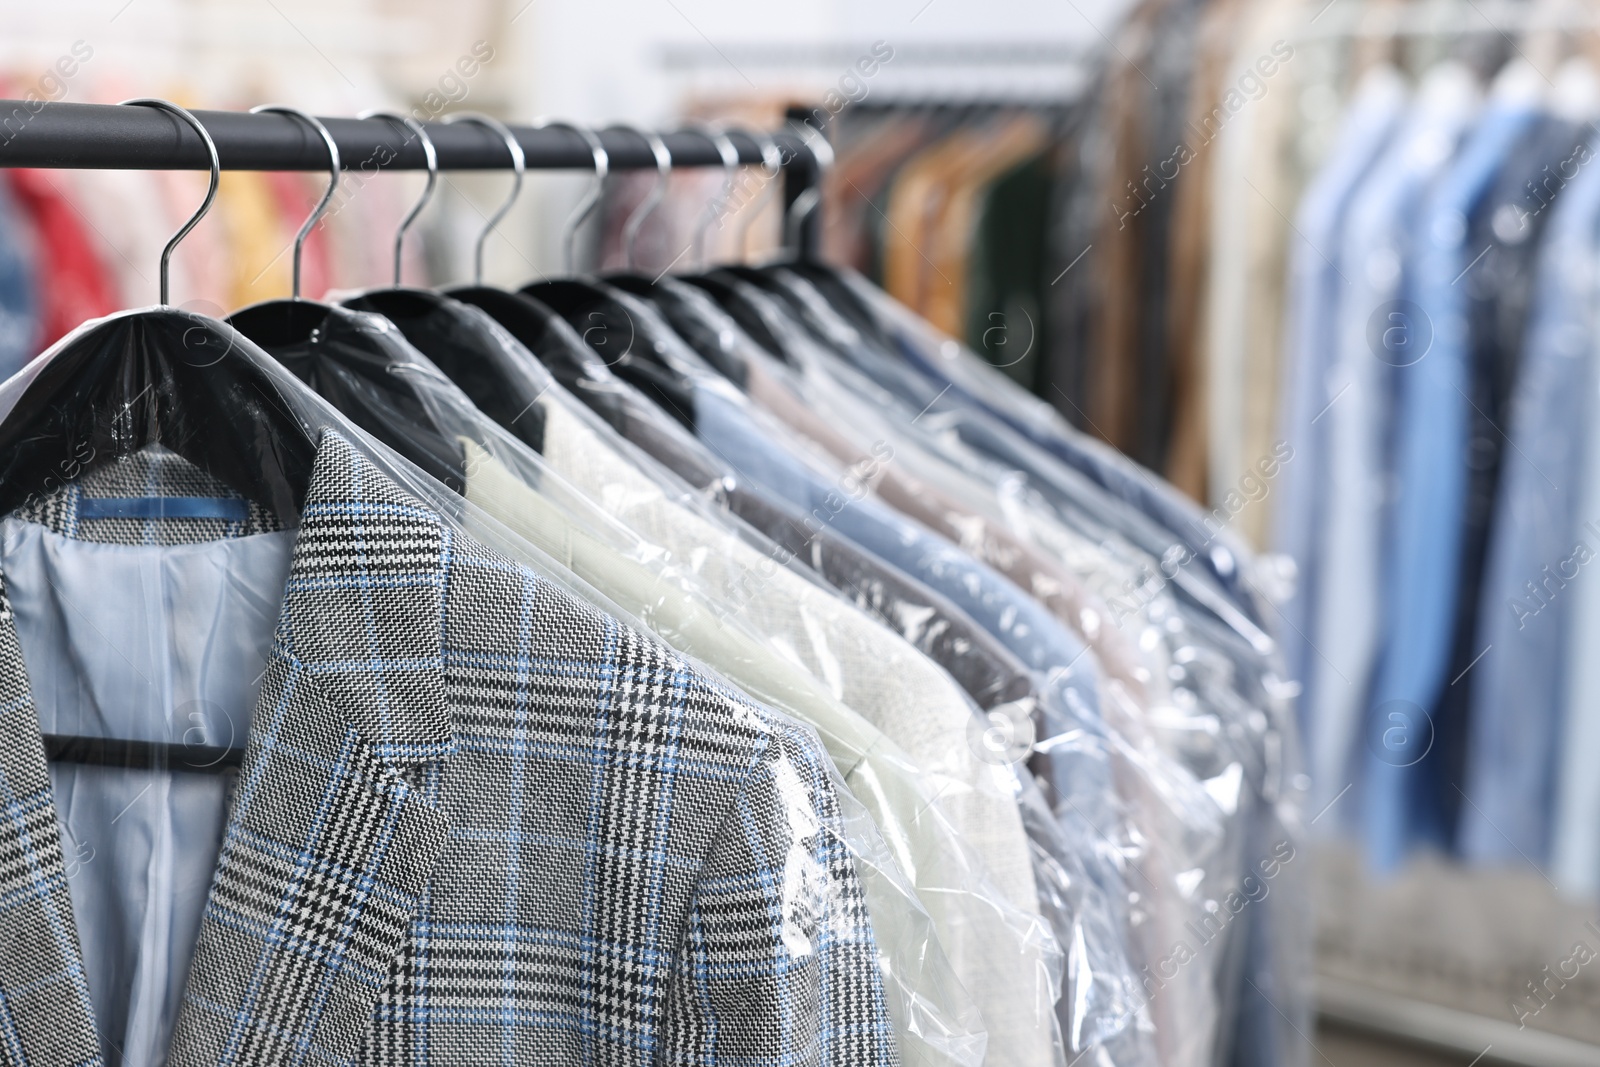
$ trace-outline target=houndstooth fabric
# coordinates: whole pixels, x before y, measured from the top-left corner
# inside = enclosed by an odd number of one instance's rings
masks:
[[[279,624],[171,1048],[172,1065],[273,1064],[897,1064],[861,886],[839,834],[840,816],[816,739],[702,677],[670,650],[579,603],[534,573],[455,533],[333,433],[325,435],[308,493]],[[98,1064],[94,1025],[67,895],[42,746],[10,615],[0,616],[0,802],[0,1064]],[[182,532],[143,529],[139,539],[173,537]]]
[[[85,972],[75,930],[60,837],[38,717],[28,685],[10,602],[0,577],[0,745],[0,927],[0,1064],[98,1065],[102,1063]]]
[[[80,478],[60,485],[49,492],[29,499],[11,514],[42,525],[56,533],[86,541],[122,544],[182,544],[245,536],[282,529],[276,515],[258,503],[243,500],[237,492],[161,445],[153,445],[92,469]],[[164,517],[157,519],[82,516],[83,501],[137,498],[208,498],[241,502],[242,519]],[[91,455],[81,457],[80,463],[93,459]]]

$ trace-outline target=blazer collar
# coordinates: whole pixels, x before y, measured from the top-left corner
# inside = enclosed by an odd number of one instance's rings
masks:
[[[425,886],[446,845],[448,822],[411,773],[454,752],[441,655],[452,531],[340,436],[327,430],[318,448],[267,670],[173,1039],[172,1063],[295,1062],[306,1056],[342,1062],[354,1057],[381,988],[406,943]],[[0,1057],[41,1067],[101,1062],[39,724],[9,603],[0,577],[0,925],[10,933],[0,944]]]
[[[405,492],[339,434],[325,430],[305,500],[274,643],[284,655],[301,666],[386,761],[401,768],[443,758],[454,751],[445,694],[443,648],[445,589],[452,536],[438,516]]]

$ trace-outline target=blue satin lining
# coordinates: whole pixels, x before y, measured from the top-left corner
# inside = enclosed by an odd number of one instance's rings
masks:
[[[41,728],[53,733],[220,746],[244,746],[286,583],[294,534],[290,531],[175,546],[106,544],[76,540],[14,518],[0,523],[0,559]],[[71,898],[102,1046],[109,1066],[155,1067],[164,1061],[223,835],[233,774],[128,769],[63,763],[50,768]]]

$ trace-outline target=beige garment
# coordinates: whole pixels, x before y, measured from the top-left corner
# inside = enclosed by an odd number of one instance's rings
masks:
[[[1205,313],[1209,423],[1209,490],[1213,506],[1238,489],[1242,478],[1255,477],[1256,463],[1272,455],[1277,423],[1279,364],[1291,218],[1298,202],[1300,181],[1292,178],[1295,58],[1282,59],[1299,0],[1254,0],[1245,14],[1224,84],[1232,85],[1268,57],[1276,66],[1260,98],[1247,101],[1218,136],[1212,200],[1212,232],[1230,237],[1212,243]],[[1263,544],[1269,508],[1257,505],[1237,515],[1238,530],[1253,546]]]
[[[546,404],[545,460],[560,474],[648,542],[664,547],[679,564],[692,570],[723,609],[758,634],[904,751],[924,775],[925,783],[1008,905],[1034,924],[1029,934],[1041,945],[1054,940],[1040,917],[1030,849],[1016,804],[1012,772],[978,758],[979,719],[967,696],[948,674],[897,635],[835,595],[770,560],[733,535],[673,501],[613,449],[585,420],[559,403]],[[1054,997],[1043,978],[1043,948],[1030,960],[1019,946],[948,944],[942,929],[940,940],[981,1011],[989,1033],[990,1063],[1040,1064],[1051,1063]],[[1010,964],[995,968],[993,952]]]
[[[1210,212],[1216,126],[1227,73],[1231,67],[1237,19],[1247,0],[1214,0],[1201,15],[1194,68],[1189,95],[1187,124],[1182,141],[1192,154],[1176,184],[1171,224],[1167,343],[1173,379],[1173,423],[1165,470],[1166,478],[1198,502],[1207,501],[1207,431],[1205,375],[1207,356],[1202,316],[1205,303],[1209,249],[1214,238]]]
[[[903,303],[925,316],[935,288],[949,287],[949,281],[936,273],[925,251],[930,239],[930,224],[941,210],[946,183],[954,168],[973,155],[988,139],[980,130],[960,129],[922,151],[903,167],[893,183],[888,202],[883,247],[883,273],[885,289]]]
[[[932,325],[953,336],[965,336],[967,329],[968,275],[983,195],[992,182],[1043,148],[1046,139],[1043,124],[1034,116],[1022,116],[1006,122],[981,147],[948,164],[944,180],[945,189],[937,212],[926,229],[927,243],[924,249],[941,284],[929,287],[924,316]]]
[[[1243,369],[1245,385],[1241,415],[1244,464],[1236,479],[1273,455],[1280,423],[1278,406],[1281,390],[1284,317],[1294,215],[1308,176],[1299,163],[1295,140],[1300,125],[1296,88],[1302,71],[1292,58],[1280,66],[1267,94],[1258,102],[1247,168],[1260,193],[1251,203],[1245,252],[1247,279]],[[1307,11],[1303,0],[1268,0],[1260,10],[1245,48],[1270,48],[1293,37],[1293,28]],[[1270,508],[1259,504],[1245,509],[1235,521],[1242,536],[1256,549],[1266,545]],[[1258,61],[1260,52],[1247,52],[1251,61]]]
[[[1245,250],[1252,199],[1260,195],[1252,189],[1247,168],[1251,135],[1258,101],[1249,101],[1223,125],[1209,149],[1214,156],[1211,189],[1211,231],[1230,238],[1211,242],[1206,303],[1201,322],[1206,331],[1204,373],[1207,410],[1208,504],[1216,504],[1238,484],[1244,464],[1242,422],[1245,329],[1248,277]],[[1237,75],[1234,62],[1228,62],[1225,83]]]

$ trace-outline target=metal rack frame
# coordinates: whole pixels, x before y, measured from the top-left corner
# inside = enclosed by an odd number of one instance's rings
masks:
[[[208,170],[210,158],[198,134],[173,114],[146,107],[0,99],[0,167],[80,169]],[[321,171],[327,168],[328,152],[319,134],[289,115],[196,109],[193,113],[214,140],[222,169],[252,171]],[[345,170],[424,170],[428,164],[420,141],[397,123],[381,118],[326,117],[321,119],[337,144]],[[440,170],[510,170],[506,145],[496,133],[475,124],[422,123],[435,147]],[[566,128],[511,125],[510,129],[525,153],[527,169],[592,170],[594,158],[583,136]],[[783,161],[786,205],[819,182],[820,167],[806,140],[794,131],[772,132]],[[716,142],[705,132],[686,130],[662,134],[676,168],[723,166]],[[654,169],[655,159],[646,140],[625,130],[596,130],[614,169]],[[727,132],[743,164],[762,164],[762,145],[751,134],[730,128]],[[817,211],[805,220],[796,254],[814,258],[817,246]]]

